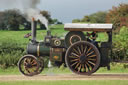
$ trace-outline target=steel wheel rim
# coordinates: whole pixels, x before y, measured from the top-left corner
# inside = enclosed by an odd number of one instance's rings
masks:
[[[19,60],[18,65],[19,69],[21,73],[27,76],[31,76],[36,75],[39,69],[39,61],[38,63],[37,58],[31,55],[27,55],[23,57]]]
[[[89,75],[95,72],[99,66],[100,62],[100,54],[97,48],[92,44],[88,42],[84,41],[80,41],[73,44],[73,45],[69,47],[66,53],[66,57],[65,60],[67,65],[71,71],[77,74],[84,75]]]
[[[39,59],[38,59],[40,64],[39,68],[37,72],[37,74],[40,74],[44,69],[44,62],[43,57],[39,57]]]
[[[71,46],[74,42],[81,41],[82,40],[80,36],[76,35],[72,35],[74,36],[71,36],[70,41]]]
[[[73,44],[73,43],[84,40],[86,39],[83,32],[79,31],[71,31],[66,35],[65,40],[65,44],[67,48]],[[76,38],[76,39],[75,40],[75,38]]]

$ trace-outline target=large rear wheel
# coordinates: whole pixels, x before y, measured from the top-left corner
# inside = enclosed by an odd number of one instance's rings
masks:
[[[80,41],[75,43],[69,47],[66,53],[65,60],[67,65],[71,71],[77,74],[84,75],[90,75],[95,72],[98,68],[100,64],[100,54],[96,46],[95,46],[89,42],[85,41]]]

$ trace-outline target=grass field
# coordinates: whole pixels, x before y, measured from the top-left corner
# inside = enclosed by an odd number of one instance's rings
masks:
[[[62,81],[20,81],[6,82],[0,82],[0,85],[128,85],[128,81],[126,80],[66,80]]]
[[[0,36],[1,34],[0,41],[5,40],[11,40],[17,42],[22,45],[26,44],[25,45],[29,42],[29,39],[24,38],[24,35],[31,32],[31,30],[27,30],[29,31],[0,31]],[[49,27],[51,30],[52,35],[60,37],[64,37],[66,34],[67,33],[69,32],[64,30],[64,25],[55,25],[53,26],[49,26]],[[47,31],[45,30],[37,30],[37,40],[40,41],[38,40],[43,40],[45,35],[46,35]],[[100,41],[98,40],[105,41],[107,37],[106,38],[106,34],[102,33],[99,33],[99,38],[96,40]],[[31,37],[30,38],[31,40]]]
[[[29,41],[29,39],[25,39],[24,36],[26,34],[31,32],[31,30],[27,30],[29,31],[0,31],[0,36],[1,34],[0,41],[5,40],[13,40],[19,43],[20,44],[27,44]],[[49,26],[51,29],[53,35],[64,36],[62,35],[66,33],[63,28],[63,25],[57,25],[53,26]],[[37,30],[37,40],[43,40],[45,35],[46,35],[46,30]]]
[[[107,68],[103,67],[99,69],[96,73],[123,73],[121,74],[125,73],[128,73],[128,68],[124,68],[124,65],[123,67],[124,64],[121,64],[120,63],[113,65],[111,63],[111,70],[107,70]],[[72,74],[72,72],[68,69],[70,68],[66,68],[62,66],[63,67],[58,68],[56,67],[50,68],[52,69],[44,68],[44,69],[41,74],[47,74],[45,75],[49,74],[47,75],[52,74],[54,74],[52,75],[57,74]],[[7,69],[0,69],[0,75],[21,75],[21,74],[18,69],[18,67],[10,67]]]

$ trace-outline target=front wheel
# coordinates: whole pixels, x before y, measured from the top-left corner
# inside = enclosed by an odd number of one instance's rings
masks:
[[[89,42],[85,41],[80,41],[75,43],[69,47],[66,53],[65,60],[65,61],[67,65],[71,71],[77,74],[84,75],[90,75],[95,72],[98,68],[100,64],[100,55],[99,51],[96,46],[95,46]]]
[[[19,60],[18,65],[20,71],[23,75],[28,76],[33,76],[37,74],[39,69],[40,64],[39,63],[39,62],[35,56],[31,55],[26,55],[24,56]]]

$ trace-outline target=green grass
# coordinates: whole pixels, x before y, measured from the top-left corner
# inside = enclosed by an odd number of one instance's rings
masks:
[[[66,80],[62,81],[18,81],[4,82],[0,82],[0,85],[128,85],[128,81],[126,80]]]
[[[107,70],[107,68],[106,67],[102,67],[95,73],[123,73],[121,74],[126,73],[128,73],[128,68],[124,68],[124,64],[119,63],[115,63],[115,65],[112,65],[111,63],[111,70]],[[127,65],[128,65],[128,64],[127,63]]]
[[[95,73],[119,73],[123,74],[124,73],[128,73],[128,68],[124,68],[124,65],[123,67],[124,64],[118,64],[120,63],[113,65],[111,63],[111,70],[108,71],[107,68],[101,67],[103,68],[101,68]],[[72,72],[68,69],[70,68],[64,68],[62,65],[60,68],[54,67],[52,69],[44,68],[44,69],[41,74],[48,75],[64,74],[72,74]],[[21,74],[18,69],[18,67],[11,67],[7,69],[0,69],[0,75],[21,75]]]
[[[20,75],[20,73],[17,67],[10,67],[6,69],[4,69],[0,68],[0,75]]]
[[[55,67],[54,67],[50,69],[46,68],[43,70],[41,74],[49,75],[62,74],[71,74],[72,72],[67,68],[63,68],[63,69]],[[19,71],[18,67],[9,67],[11,68],[3,69],[0,68],[0,75],[21,75],[21,73]]]
[[[1,34],[0,41],[5,40],[13,40],[17,42],[19,42],[19,44],[27,44],[29,41],[29,39],[24,38],[24,35],[31,32],[31,30],[27,30],[29,31],[0,31],[0,36]],[[64,36],[63,35],[67,32],[65,31],[64,31],[63,27],[64,29],[64,25],[56,25],[54,26],[49,26],[49,28],[51,28],[52,35]],[[46,30],[37,30],[37,40],[43,40],[45,35],[46,35]],[[31,37],[30,38],[31,40]]]
[[[29,39],[25,38],[24,39],[24,35],[31,32],[31,30],[27,30],[29,31],[0,31],[0,36],[1,34],[0,41],[5,40],[12,40],[16,42],[17,42],[22,45],[26,45],[29,41]],[[49,26],[49,27],[51,31],[52,35],[60,37],[63,37],[69,32],[64,30],[64,25],[55,25],[53,26]],[[43,40],[45,35],[46,35],[47,31],[45,30],[37,30],[37,39],[38,41]],[[97,40],[100,41],[105,41],[107,38],[106,34],[102,33],[99,33],[98,36]],[[30,38],[31,40],[31,37]]]

